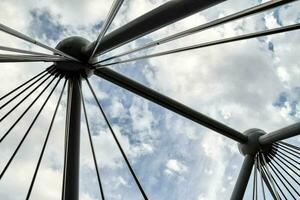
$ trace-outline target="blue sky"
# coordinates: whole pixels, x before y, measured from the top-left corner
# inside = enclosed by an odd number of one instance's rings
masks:
[[[299,75],[300,62],[298,58],[300,36],[298,31],[213,47],[125,64],[113,66],[112,68],[128,76],[242,132],[251,128],[259,128],[269,132],[299,121],[300,116]],[[239,153],[235,142],[114,85],[96,77],[91,77],[91,81],[118,136],[149,198],[157,200],[169,199],[176,200],[204,200],[229,199],[243,159]],[[0,15],[0,22],[12,27],[54,47],[63,38],[75,35],[79,35],[92,41],[96,39],[100,28],[112,2],[108,0],[75,1],[45,0],[29,0],[28,2],[5,0],[0,2],[0,7],[4,8]],[[101,173],[107,199],[117,200],[142,199],[133,180],[85,83],[82,83]],[[300,22],[299,1],[278,9],[253,16],[167,44],[137,54],[151,53],[216,39]],[[50,118],[59,93],[57,92],[34,128],[33,133],[24,144],[4,179],[0,181],[0,198],[9,200],[24,199]],[[59,199],[61,190],[63,137],[64,132],[65,96],[59,112],[32,195],[32,199]],[[111,52],[107,56],[122,52],[145,43],[238,11],[260,3],[258,0],[228,0],[228,1],[169,26]],[[85,122],[82,116],[81,171],[80,199],[85,200],[100,199],[96,176],[88,143]],[[36,64],[1,64],[1,83],[0,90],[2,94],[47,67],[45,63]],[[111,27],[111,31],[165,2],[160,0],[131,0],[125,2]],[[39,107],[37,104],[7,140],[0,145],[0,169],[4,166],[32,117]],[[43,51],[39,48],[28,44],[0,32],[1,45]],[[26,105],[0,125],[2,131],[7,129]],[[300,140],[298,136],[289,141],[299,146]],[[245,200],[252,193],[250,185]]]

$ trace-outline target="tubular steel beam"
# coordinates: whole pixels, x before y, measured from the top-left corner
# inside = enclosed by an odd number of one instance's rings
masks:
[[[153,47],[169,42],[197,33],[227,23],[259,13],[280,6],[290,3],[297,0],[273,0],[241,11],[213,21],[203,24],[197,26],[177,33],[171,35],[148,43],[142,47],[138,47],[134,49],[128,51],[105,59],[100,62],[103,62],[117,58],[136,52]]]
[[[215,131],[240,143],[244,143],[248,141],[248,137],[237,131],[231,128],[192,109],[172,99],[149,88],[129,78],[118,73],[113,70],[106,68],[101,68],[94,71],[95,75],[105,79],[117,85],[145,98],[166,108],[187,118],[206,127]]]
[[[254,156],[250,155],[246,155],[244,159],[244,161],[237,180],[235,184],[235,186],[230,199],[233,200],[239,200],[243,199],[244,194],[249,180],[254,163]]]
[[[152,32],[157,30],[200,11],[208,8],[226,0],[207,0],[203,1],[187,0],[172,0],[147,13],[105,36],[96,51],[96,54],[102,53],[111,50],[127,43]],[[91,55],[95,45],[94,41],[85,51],[87,55]]]
[[[80,153],[80,132],[81,108],[81,99],[80,94],[81,80],[79,76],[76,76],[69,79],[68,91],[67,114],[66,134],[68,139],[67,143],[66,154],[65,172],[63,194],[63,200],[79,200],[79,175]]]
[[[286,139],[296,136],[300,134],[300,122],[297,123],[292,125],[291,125],[273,132],[271,132],[267,134],[260,136],[259,141],[260,144],[262,145],[266,145]]]

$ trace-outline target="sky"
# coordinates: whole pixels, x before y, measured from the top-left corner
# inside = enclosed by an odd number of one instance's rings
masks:
[[[300,88],[299,31],[285,33],[205,48],[166,56],[111,66],[111,68],[164,94],[241,132],[255,127],[270,132],[297,122],[300,118]],[[238,151],[236,142],[159,106],[104,80],[91,76],[90,80],[119,139],[149,199],[162,200],[166,199],[179,200],[206,200],[229,199],[244,157]],[[0,0],[0,22],[53,47],[64,38],[76,35],[94,41],[97,37],[113,0],[26,0]],[[87,110],[104,190],[107,199],[116,200],[143,199],[101,115],[85,82],[83,82],[83,92],[87,105]],[[11,200],[21,200],[25,198],[57,101],[62,86],[61,82],[38,119],[0,183],[0,199]],[[129,58],[223,38],[294,24],[300,22],[300,1],[240,20],[128,56]],[[60,106],[31,196],[33,200],[37,199],[52,200],[61,198],[66,99],[66,92]],[[164,37],[259,4],[267,1],[255,0],[230,0],[168,26],[110,52],[104,58],[140,46],[147,42]],[[80,200],[94,200],[101,199],[87,133],[86,124],[82,115],[81,131]],[[50,63],[0,63],[0,92],[1,96],[45,69]],[[39,100],[0,145],[0,169],[3,169],[43,102]],[[161,0],[125,0],[108,33],[166,2]],[[40,88],[35,93],[4,120],[0,123],[1,137],[39,93]],[[0,32],[0,45],[49,53],[45,50]],[[25,94],[0,111],[2,116],[22,98]],[[299,146],[300,138],[298,136],[287,141]],[[246,192],[245,199],[249,199],[251,194],[251,183]],[[51,87],[41,97],[45,99]]]

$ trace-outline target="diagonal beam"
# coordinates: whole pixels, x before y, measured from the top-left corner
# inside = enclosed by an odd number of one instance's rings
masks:
[[[246,155],[243,162],[242,167],[239,174],[233,191],[230,199],[233,200],[238,200],[243,199],[244,194],[249,180],[254,163],[254,156],[252,155]]]
[[[294,124],[278,130],[276,131],[271,132],[267,134],[263,135],[259,137],[259,143],[262,145],[266,145],[271,144],[275,142],[293,137],[299,135],[300,131],[300,122]]]
[[[125,63],[144,59],[163,56],[182,52],[187,51],[203,48],[217,45],[229,43],[244,40],[249,39],[266,36],[290,31],[294,31],[300,29],[300,23],[292,25],[271,29],[242,35],[232,37],[218,40],[214,41],[207,42],[194,45],[175,49],[156,53],[148,55],[142,56],[137,57],[119,61],[106,64],[99,65],[99,68],[104,66],[108,66],[112,65]],[[94,63],[96,64],[101,63],[101,61]]]
[[[68,55],[65,53],[59,50],[53,48],[38,41],[26,35],[0,23],[0,30],[10,35],[14,36],[18,38],[36,45],[48,50],[54,53],[65,57],[72,60],[76,60],[77,62],[77,59],[72,57],[73,56]]]
[[[225,1],[226,0],[207,0],[203,1],[187,0],[171,0],[155,9],[141,16],[118,29],[105,36],[99,46],[96,50],[96,55],[111,50],[127,43],[150,33],[166,26],[191,15]],[[91,55],[91,53],[94,49],[95,41],[84,50],[87,55]]]
[[[243,143],[247,142],[248,137],[237,131],[231,128],[192,109],[172,99],[149,88],[127,77],[120,74],[113,70],[106,68],[101,68],[94,71],[94,74],[111,82],[117,85],[132,92],[145,98],[166,108],[193,121],[202,125],[217,132],[238,142]]]
[[[115,0],[107,17],[107,19],[106,19],[102,29],[97,39],[94,44],[95,44],[95,46],[89,59],[92,59],[96,52],[97,48],[98,48],[100,43],[101,43],[103,38],[110,26],[115,17],[119,10],[121,6],[124,1],[125,0]]]
[[[269,1],[264,3],[244,10],[227,16],[195,27],[185,30],[157,40],[150,42],[145,45],[141,47],[136,48],[120,54],[107,58],[101,61],[102,62],[106,62],[106,61],[122,57],[126,55],[153,47],[166,43],[200,32],[227,23],[250,16],[254,14],[255,14],[266,11],[273,8],[287,4],[297,0],[272,0],[274,1]]]

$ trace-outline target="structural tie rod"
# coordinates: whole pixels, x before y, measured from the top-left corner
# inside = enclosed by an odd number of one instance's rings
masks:
[[[40,73],[33,77],[27,81],[23,83],[17,87],[1,97],[0,100],[1,101],[6,98],[6,97],[10,95],[27,84],[35,79],[40,76],[47,72],[50,68],[51,70],[51,67],[48,68]]]
[[[101,180],[100,172],[99,171],[98,164],[94,148],[93,139],[92,141],[92,136],[89,124],[86,108],[82,90],[80,86],[80,92],[82,103],[84,114],[86,125],[87,126],[87,130],[89,141],[91,148],[93,159],[97,176],[98,183],[102,200],[105,200],[105,197]]]
[[[47,97],[42,106],[35,117],[27,130],[25,134],[18,145],[13,154],[10,158],[8,162],[4,168],[0,175],[0,181],[13,160],[17,153],[19,149],[22,145],[29,133],[31,129],[35,123],[40,114],[50,98],[56,88],[62,77],[60,77],[58,81],[57,81],[55,85]]]
[[[54,80],[57,77],[54,77],[48,84],[39,94],[34,100],[26,109],[19,117],[9,129],[7,130],[5,134],[1,137],[0,142],[1,143],[5,138],[18,123],[24,116],[34,104],[41,96],[51,84]]]
[[[30,55],[16,55],[4,54],[0,54],[0,63],[15,62],[54,62],[67,61],[69,60],[65,58],[61,56],[62,57],[54,56],[48,56]]]
[[[78,59],[71,57],[73,56],[68,55],[61,51],[44,44],[28,36],[13,29],[0,23],[0,30],[10,35],[14,36],[18,38],[36,45],[48,50],[52,52],[65,57],[72,60],[76,60]]]
[[[196,13],[211,7],[215,5],[225,1],[226,0],[171,0],[141,16],[125,25],[115,30],[108,34],[103,38],[101,43],[96,50],[96,55],[110,51],[116,48],[139,38],[173,23],[189,16]],[[94,49],[96,41],[87,46],[84,51],[86,55],[91,55],[91,53]]]
[[[147,44],[141,47],[136,48],[126,52],[110,57],[100,61],[100,63],[110,60],[122,57],[126,55],[153,47],[169,42],[200,32],[214,27],[240,19],[262,12],[269,10],[274,8],[297,0],[273,0],[244,10],[216,20],[197,26],[181,32],[177,33],[174,34],[164,38],[150,42]]]
[[[61,58],[61,56],[54,55],[43,53],[32,51],[31,51],[15,48],[3,46],[0,46],[0,50],[5,51],[13,52],[17,53],[21,53],[33,55],[43,56],[57,58]]]
[[[105,21],[101,31],[95,43],[95,46],[89,59],[92,59],[94,56],[99,45],[102,41],[102,40],[108,29],[113,21],[121,6],[124,1],[125,0],[114,0],[114,2],[108,15],[106,20]]]
[[[129,168],[130,172],[134,179],[142,195],[145,200],[148,200],[148,198],[143,188],[138,179],[138,178],[135,173],[120,143],[115,133],[112,128],[108,119],[99,101],[98,100],[96,95],[92,87],[87,78],[85,78],[91,91],[100,111],[102,114],[106,122],[118,147],[126,163],[128,168]]]
[[[175,49],[166,51],[164,51],[152,54],[128,59],[115,62],[107,63],[103,64],[99,64],[101,61],[95,63],[94,66],[97,68],[102,68],[102,67],[125,63],[139,60],[167,55],[183,52],[202,48],[216,45],[223,44],[249,39],[265,36],[282,33],[285,32],[292,31],[300,29],[300,23],[292,25],[271,29],[247,34],[218,40],[209,42],[202,43],[190,46]]]
[[[2,109],[18,97],[34,85],[39,81],[44,78],[47,74],[47,73],[45,74],[44,75],[40,77],[36,80],[21,91],[11,98],[5,103],[0,106],[0,109]],[[48,75],[42,82],[48,79],[51,75],[52,74],[48,74]],[[29,92],[32,93],[32,92],[33,91]],[[39,84],[40,86],[40,83]]]
[[[7,117],[19,106],[30,96],[40,87],[49,79],[50,79],[51,75],[51,74],[39,84],[22,99],[12,108],[0,119],[0,123],[1,122]],[[8,102],[2,106],[1,105],[1,109],[5,107],[7,104],[11,102],[10,100],[9,102]]]
[[[46,137],[44,141],[44,143],[39,157],[38,162],[35,169],[34,174],[32,178],[31,183],[29,189],[27,193],[26,200],[29,200],[30,198],[31,193],[34,185],[37,174],[39,170],[40,165],[45,151],[48,141],[56,116],[63,94],[66,85],[67,79],[66,79],[63,85],[58,101],[55,109],[54,112],[52,119],[50,123]]]

